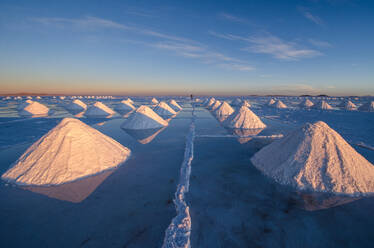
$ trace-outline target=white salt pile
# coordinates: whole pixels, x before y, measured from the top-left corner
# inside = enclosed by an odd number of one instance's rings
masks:
[[[313,107],[313,108],[318,109],[331,110],[333,109],[326,101],[322,100],[320,102],[316,103]]]
[[[33,101],[30,103],[19,112],[20,115],[25,116],[35,116],[44,115],[48,115],[49,109],[49,108],[44,105],[39,103],[40,102]]]
[[[29,99],[19,105],[17,108],[18,110],[22,110],[27,106],[33,102],[33,101]]]
[[[168,104],[163,101],[162,101],[152,110],[155,112],[159,115],[164,116],[172,116],[177,114]]]
[[[365,111],[374,112],[374,101],[369,101],[371,102],[368,102],[359,107],[358,110],[363,111]]]
[[[215,114],[218,116],[226,116],[231,115],[234,111],[234,109],[225,101],[215,110]]]
[[[57,185],[77,180],[89,176],[94,175],[117,166],[125,161],[130,155],[130,150],[104,134],[76,119],[70,118],[64,118],[59,124],[36,142],[15,162],[15,164],[2,175],[2,179],[21,185]]]
[[[219,107],[221,104],[222,103],[218,100],[216,100],[212,106],[211,104],[210,110],[213,111],[215,111],[218,107],[219,109]]]
[[[237,98],[233,101],[232,102],[233,107],[234,106],[238,106],[241,105],[242,101],[241,99]]]
[[[251,104],[246,100],[244,100],[241,105],[242,106],[244,106],[250,108],[251,106]]]
[[[177,112],[183,109],[182,108],[174,99],[172,99],[170,100],[169,101],[170,108],[171,107],[175,110],[173,111],[177,111]]]
[[[76,111],[82,111],[86,109],[87,107],[87,105],[80,100],[78,99],[76,99],[74,100],[66,106],[66,109]]]
[[[224,126],[235,129],[237,128],[240,129],[256,129],[265,128],[266,126],[255,113],[254,113],[248,108],[244,106],[242,106],[236,111],[231,115],[228,117],[224,123]]]
[[[287,107],[281,100],[277,100],[274,104],[270,105],[275,108],[282,109],[287,108]]]
[[[134,102],[131,98],[127,98],[127,100],[124,100],[132,104],[134,104]]]
[[[152,104],[158,104],[159,102],[156,98],[152,98],[151,101]]]
[[[344,108],[346,110],[356,110],[357,108],[357,106],[349,100],[343,103],[345,104],[341,107]]]
[[[213,98],[213,97],[209,99],[206,105],[207,108],[211,107],[214,103],[216,101],[215,98]]]
[[[111,115],[115,114],[115,112],[110,108],[101,102],[95,102],[93,105],[89,106],[85,114],[88,117],[99,117]]]
[[[306,99],[298,105],[302,108],[309,108],[313,106],[314,104],[311,100],[307,99]]]
[[[339,134],[322,121],[319,121],[313,124],[309,123],[289,134],[282,139],[275,141],[262,149],[253,156],[251,160],[255,167],[282,184],[290,185],[298,189],[311,191],[336,193],[343,194],[357,194],[374,193],[374,165],[369,162],[352,148]]]
[[[273,105],[275,102],[275,100],[274,99],[270,99],[267,104],[269,106]]]
[[[142,105],[128,117],[122,125],[121,128],[126,129],[151,129],[160,128],[166,126],[168,126],[168,122],[166,121],[151,109],[149,107]]]
[[[128,100],[123,100],[115,107],[115,111],[116,110],[121,112],[122,111],[130,111],[135,109],[135,108],[131,102],[127,99]]]

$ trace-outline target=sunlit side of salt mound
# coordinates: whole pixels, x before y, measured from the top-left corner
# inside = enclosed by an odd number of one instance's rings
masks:
[[[159,102],[156,98],[152,98],[151,101],[152,104],[158,104]]]
[[[313,108],[318,109],[331,110],[333,109],[326,101],[322,100],[320,101],[313,106]]]
[[[369,101],[371,102],[368,102],[359,107],[358,110],[363,111],[374,112],[374,101]]]
[[[168,104],[163,101],[162,101],[153,109],[158,115],[163,116],[172,116],[177,114]]]
[[[270,99],[267,104],[269,106],[273,105],[275,102],[275,100],[274,99]]]
[[[86,116],[91,117],[98,117],[103,116],[114,115],[115,113],[113,110],[101,102],[97,102],[90,106],[89,106],[85,113]]]
[[[87,107],[87,105],[80,100],[78,99],[76,99],[74,100],[66,106],[66,109],[74,111],[82,111],[86,109]]]
[[[22,110],[27,106],[33,102],[33,101],[29,99],[24,102],[18,105],[17,109],[20,110]]]
[[[357,108],[357,106],[355,104],[348,100],[349,101],[344,102],[344,105],[341,107],[344,108],[346,110],[351,110],[349,111],[356,110]]]
[[[206,105],[207,108],[210,108],[215,102],[216,101],[215,98],[213,98],[213,97],[209,99]]]
[[[128,117],[121,126],[121,128],[126,129],[149,129],[160,128],[166,126],[168,126],[168,122],[166,121],[151,109],[148,107],[144,105],[142,105]]]
[[[309,108],[313,106],[314,104],[313,102],[308,99],[306,99],[298,105],[300,106],[298,107],[305,108]]]
[[[246,100],[244,100],[240,106],[244,106],[250,108],[251,106],[251,104]]]
[[[123,111],[130,111],[135,109],[135,108],[130,101],[126,100],[124,100],[120,102],[115,108],[115,110],[120,111],[120,112]]]
[[[182,108],[174,99],[170,99],[172,100],[169,100],[169,103],[170,107],[174,109],[174,111],[178,111],[177,112],[182,110]]]
[[[215,111],[216,116],[227,116],[231,115],[234,111],[234,110],[225,100]]]
[[[262,122],[260,118],[248,108],[244,106],[242,106],[225,120],[223,123],[224,126],[229,128],[238,129],[257,129],[266,128],[266,125]]]
[[[213,111],[215,111],[218,107],[219,109],[219,107],[221,104],[222,103],[218,100],[216,100],[212,106],[211,104],[210,110]]]
[[[358,153],[335,131],[329,127],[326,123],[320,121],[313,124],[307,124],[291,133],[279,140],[275,141],[262,149],[254,155],[251,159],[254,166],[281,184],[290,185],[299,190],[303,190],[315,192],[328,192],[337,194],[354,195],[374,193],[374,166]]]
[[[270,105],[275,108],[282,109],[287,108],[287,107],[281,100],[277,100],[274,104]]]
[[[59,185],[97,174],[103,171],[116,167],[125,161],[130,155],[130,150],[104,134],[76,119],[70,118],[64,118],[59,124],[36,142],[16,161],[12,167],[2,175],[2,179],[8,181],[21,185]]]
[[[31,102],[18,113],[22,116],[41,116],[48,115],[49,109],[49,108],[42,104],[34,101]]]

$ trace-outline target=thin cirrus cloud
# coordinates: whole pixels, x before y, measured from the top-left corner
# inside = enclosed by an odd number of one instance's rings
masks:
[[[313,15],[310,11],[303,7],[300,7],[298,8],[301,13],[302,13],[305,18],[314,23],[321,26],[324,25],[324,21],[318,16],[314,14]]]
[[[32,18],[31,20],[38,23],[49,26],[53,25],[62,28],[70,27],[73,28],[82,29],[86,31],[94,31],[100,29],[116,29],[135,33],[151,37],[158,39],[158,41],[153,43],[133,40],[133,42],[164,50],[172,51],[176,54],[183,57],[197,59],[207,64],[214,64],[221,68],[240,71],[251,71],[255,69],[246,62],[232,57],[230,57],[218,52],[212,51],[208,48],[192,40],[182,37],[174,36],[147,29],[126,25],[109,20],[95,17],[88,16],[80,19],[58,18]]]
[[[228,34],[221,34],[211,31],[210,34],[217,37],[229,40],[236,41],[242,41],[246,46],[242,50],[248,51],[253,53],[266,54],[270,55],[275,58],[282,60],[299,60],[305,58],[309,58],[323,55],[321,52],[313,49],[303,48],[294,42],[288,42],[281,39],[280,38],[270,34],[255,36],[251,36],[245,37],[236,35]]]

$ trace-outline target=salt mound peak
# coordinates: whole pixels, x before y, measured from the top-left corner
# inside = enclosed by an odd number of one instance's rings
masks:
[[[309,108],[313,106],[314,104],[311,100],[307,99],[306,99],[298,105],[303,108]]]
[[[33,102],[33,101],[29,99],[19,105],[17,108],[18,110],[22,110],[27,106]]]
[[[210,108],[212,112],[213,111],[214,111],[218,108],[220,108],[218,107],[222,104],[221,103],[219,100],[216,100],[213,105],[212,104]]]
[[[270,105],[276,108],[281,109],[287,108],[287,107],[281,100],[277,100],[274,104]]]
[[[33,101],[30,103],[19,112],[19,114],[23,116],[27,116],[48,115],[49,109],[49,108],[39,102]]]
[[[267,105],[270,106],[274,104],[275,102],[275,100],[271,98],[268,102]]]
[[[152,104],[158,104],[159,102],[156,98],[152,98],[151,101]]]
[[[236,111],[231,115],[228,117],[224,123],[224,126],[235,129],[237,128],[240,129],[256,129],[265,128],[266,126],[256,114],[251,111],[248,107],[242,106]]]
[[[371,102],[368,102],[359,107],[358,110],[363,111],[365,111],[374,112],[374,101],[369,101]]]
[[[153,109],[158,115],[165,116],[172,116],[177,114],[168,104],[163,101],[162,101]]]
[[[122,111],[130,111],[135,109],[135,108],[131,102],[127,99],[128,100],[122,100],[115,108],[115,110]]]
[[[115,112],[110,108],[101,102],[95,102],[93,105],[89,106],[86,112],[85,113],[86,116],[91,117],[102,116],[106,116],[115,114]]]
[[[352,195],[370,193],[374,193],[374,166],[358,153],[335,131],[322,121],[311,124],[309,123],[265,147],[255,154],[251,159],[255,167],[282,184],[290,185],[298,189],[319,192],[326,192]]]
[[[345,110],[356,110],[357,108],[357,107],[354,103],[349,100],[343,103],[345,104],[342,106]]]
[[[166,126],[168,126],[168,122],[166,121],[156,113],[150,108],[144,105],[142,105],[128,117],[122,125],[121,128],[126,129],[151,129],[160,128]]]
[[[221,105],[216,109],[215,114],[218,116],[226,116],[231,115],[234,111],[234,109],[225,101],[223,101]]]
[[[242,106],[244,106],[250,108],[251,106],[251,104],[246,100],[244,100],[241,105]]]
[[[172,99],[170,100],[169,101],[170,108],[171,106],[175,111],[179,111],[183,109],[182,108],[174,99]]]
[[[122,103],[123,101],[130,102],[128,103],[134,104],[134,102],[131,98],[127,98],[127,100],[123,100]]]
[[[213,98],[210,98],[206,105],[207,108],[208,106],[208,108],[212,106],[216,100],[214,99],[216,98],[211,97]]]
[[[322,100],[320,102],[316,103],[313,107],[313,108],[318,109],[332,110],[333,109],[326,101]]]
[[[239,106],[242,102],[243,101],[239,98],[236,98],[233,102],[232,100],[232,105],[235,106]]]
[[[117,166],[125,161],[130,155],[130,150],[104,134],[76,119],[72,118],[64,118],[59,124],[36,142],[15,162],[13,166],[2,175],[2,179],[22,185],[59,185],[89,176],[94,175]]]
[[[70,104],[69,103],[66,107],[68,110],[81,111],[85,110],[87,107],[87,105],[80,100],[78,99],[73,100]]]

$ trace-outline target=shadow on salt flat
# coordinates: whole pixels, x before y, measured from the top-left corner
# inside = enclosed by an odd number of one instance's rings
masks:
[[[147,144],[151,142],[157,135],[163,131],[166,127],[161,127],[163,128],[149,129],[140,130],[126,129],[121,129],[124,131],[137,141],[142,144]]]

